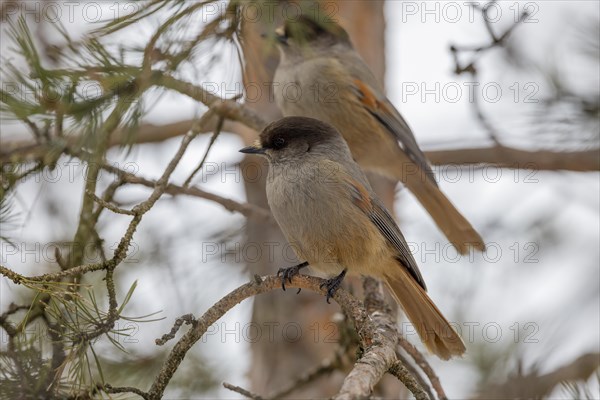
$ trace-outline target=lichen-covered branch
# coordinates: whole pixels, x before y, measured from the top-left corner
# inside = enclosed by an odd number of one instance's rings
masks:
[[[388,371],[388,372],[398,378],[415,396],[416,400],[430,400],[430,398],[426,391],[420,386],[416,379],[412,376],[410,372],[400,361],[395,361]]]
[[[210,326],[236,305],[246,299],[269,291],[281,289],[281,279],[275,276],[266,276],[258,280],[254,280],[236,289],[224,297],[205,312],[203,316],[197,319],[190,330],[179,340],[171,351],[161,370],[155,379],[147,396],[152,399],[157,399],[161,397],[166,387],[189,350],[202,336]],[[361,303],[344,290],[338,290],[333,298],[353,321],[359,332],[366,325],[371,324]],[[325,291],[320,286],[324,281],[319,278],[302,275],[298,275],[293,278],[291,282],[286,283],[287,287],[311,290],[324,295]],[[374,331],[375,327],[370,327],[370,331]]]
[[[429,398],[414,378],[408,381],[406,371],[398,360],[395,349],[398,338],[398,332],[396,328],[396,321],[392,318],[390,310],[385,303],[381,283],[376,279],[365,277],[362,282],[365,293],[365,303],[366,311],[372,324],[366,324],[357,331],[364,346],[363,355],[358,359],[353,368],[344,380],[342,387],[334,399],[338,400],[345,399],[367,398],[372,392],[374,387],[387,372],[397,372],[396,376],[416,395],[421,393],[425,394],[424,399]]]
[[[372,314],[368,312],[358,300],[341,288],[335,293],[334,299],[353,323],[361,339],[361,344],[365,350],[363,355],[357,362],[353,370],[348,376],[336,398],[361,398],[369,396],[373,387],[386,372],[400,368],[397,364],[395,350],[398,334],[393,321],[388,313],[376,310]],[[208,329],[213,324],[228,311],[243,300],[273,290],[279,290],[281,286],[281,279],[275,276],[266,276],[255,279],[231,292],[210,308],[199,318],[191,322],[192,328],[176,343],[145,397],[149,399],[156,399],[161,398],[167,386],[191,347],[197,342]],[[302,275],[298,275],[285,285],[289,287],[300,288],[311,290],[321,294],[326,294],[321,287],[323,280],[319,278]],[[413,389],[418,386],[413,379]]]

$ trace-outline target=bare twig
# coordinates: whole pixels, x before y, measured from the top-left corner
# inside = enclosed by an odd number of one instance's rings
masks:
[[[404,365],[399,361],[397,361],[390,367],[388,372],[398,378],[406,387],[410,391],[414,394],[417,400],[429,400],[430,398],[426,391],[422,388]]]
[[[482,54],[491,49],[503,46],[510,35],[517,26],[530,15],[525,11],[521,14],[518,20],[500,36],[495,33],[491,25],[488,15],[489,5],[496,1],[492,1],[483,6],[473,3],[473,7],[480,10],[487,31],[490,37],[489,43],[474,47],[451,45],[450,49],[455,65],[454,73],[457,75],[467,73],[471,75],[473,81],[478,82],[478,73],[477,64]],[[500,134],[483,111],[481,107],[480,94],[474,90],[472,104],[476,117],[487,131],[490,138],[496,145],[500,145],[499,138]],[[464,52],[475,53],[471,60],[464,65],[461,65],[459,54]]]
[[[220,134],[223,126],[224,118],[220,117],[217,125],[208,145],[205,153],[201,161],[194,171],[190,175],[186,180],[183,185],[184,188],[187,188],[196,174],[203,166],[213,145]]]
[[[95,195],[94,193],[86,191],[87,194],[93,198],[95,202],[96,202],[101,206],[115,213],[125,215],[135,215],[135,213],[131,210],[122,209],[115,205]]]
[[[154,190],[148,198],[148,199],[134,207],[133,211],[142,214],[146,213],[156,202],[165,191],[168,184],[168,181],[171,175],[180,161],[192,140],[198,135],[193,129],[185,135],[176,153],[159,179],[155,183]]]
[[[265,400],[264,398],[245,389],[238,386],[233,385],[226,382],[223,382],[223,387],[224,387],[232,391],[240,394],[246,397],[247,398],[255,400]]]
[[[433,393],[433,390],[422,375],[420,371],[418,371],[416,366],[415,366],[409,361],[407,356],[400,352],[397,352],[397,356],[399,360],[402,364],[410,373],[415,379],[418,383],[421,388],[426,392],[430,399],[434,399],[436,398]],[[441,398],[438,400],[442,400]]]
[[[130,104],[124,98],[120,98],[111,112],[98,131],[97,145],[91,156],[91,161],[88,165],[85,175],[85,185],[82,204],[79,214],[79,220],[73,240],[73,243],[77,246],[73,246],[68,256],[67,267],[72,268],[82,264],[85,256],[84,251],[85,247],[90,241],[93,236],[92,232],[95,228],[93,219],[94,199],[86,193],[95,193],[100,169],[99,165],[107,150],[108,146],[108,141],[112,133],[121,122],[122,118],[129,108]],[[80,277],[76,275],[69,276],[75,284]]]
[[[164,193],[172,195],[188,195],[216,202],[229,211],[233,212],[237,212],[249,218],[255,218],[266,221],[270,220],[273,221],[270,212],[260,207],[247,203],[240,203],[203,190],[195,186],[185,187],[172,184],[167,184]],[[111,165],[105,164],[101,167],[115,174],[128,183],[137,184],[149,187],[155,187],[156,182],[130,173]]]
[[[399,343],[402,348],[412,357],[415,362],[421,369],[426,375],[430,381],[432,386],[436,392],[440,400],[448,399],[441,385],[441,383],[435,372],[421,352],[413,345],[404,338],[399,336]]]
[[[325,359],[318,365],[311,370],[304,373],[293,382],[287,386],[270,395],[266,398],[276,400],[284,397],[303,386],[313,381],[322,376],[330,373],[339,368],[341,364],[340,355],[336,353],[336,356],[333,360],[329,359]]]
[[[145,399],[148,399],[148,395],[144,392],[137,388],[133,387],[113,387],[109,384],[105,384],[101,389],[105,392],[109,394],[132,393],[136,394],[141,397]]]
[[[94,330],[87,332],[82,332],[77,335],[79,340],[88,342],[110,331],[114,326],[120,316],[117,309],[118,307],[118,303],[116,297],[116,292],[114,280],[114,268],[117,266],[115,265],[106,269],[105,279],[108,296],[109,308],[107,314],[106,319],[96,326]]]
[[[154,72],[156,78],[155,83],[160,86],[173,90],[190,97],[214,109],[216,113],[225,118],[243,123],[247,126],[259,132],[269,123],[262,116],[255,111],[235,101],[230,100],[226,100],[212,94],[200,86],[195,85],[189,82],[183,81],[161,72]]]
[[[19,137],[11,139],[3,139],[2,148],[0,151],[0,164],[24,162],[42,159],[50,153],[68,147],[72,148],[81,142],[81,137],[77,135],[71,135],[66,137],[54,138],[49,143],[38,144],[31,140],[24,140]],[[161,142],[165,140],[183,135],[190,130],[196,120],[185,120],[177,122],[161,125],[157,125],[146,123],[139,126],[138,132],[135,136],[135,144],[154,143]],[[116,129],[108,142],[110,147],[119,146],[131,143],[131,136],[129,131],[125,129]],[[214,116],[211,120],[207,121],[206,125],[201,129],[202,133],[214,132],[217,124],[220,117]],[[230,132],[239,132],[241,124],[225,120],[223,127],[223,131]]]
[[[476,64],[481,54],[493,48],[503,46],[508,38],[512,33],[529,15],[528,11],[523,11],[516,22],[512,25],[503,33],[499,36],[494,32],[487,14],[490,8],[485,6],[481,7],[474,3],[473,4],[474,7],[480,10],[487,31],[490,37],[490,42],[477,46],[465,46],[451,45],[450,48],[455,64],[455,74],[459,75],[465,73],[473,73],[476,68]],[[476,53],[472,60],[464,65],[461,64],[457,54],[463,52]]]
[[[16,330],[14,325],[8,320],[8,317],[18,312],[18,311],[30,309],[31,305],[18,305],[11,303],[6,311],[0,315],[0,325],[6,332],[9,337],[13,337],[17,334],[17,330]]]
[[[158,345],[164,345],[168,341],[174,338],[176,334],[184,323],[188,325],[193,324],[196,320],[193,314],[186,314],[178,318],[177,318],[173,326],[168,334],[164,334],[160,339],[156,339],[155,342]]]
[[[250,282],[234,290],[212,306],[194,323],[192,328],[175,344],[161,370],[156,377],[149,392],[149,398],[156,399],[161,397],[167,385],[188,351],[202,336],[206,330],[234,306],[244,300],[253,296],[279,289],[281,285],[281,279],[275,276],[265,276],[260,284],[254,279]],[[353,322],[357,330],[365,338],[371,341],[370,336],[378,334],[379,328],[367,315],[360,302],[344,290],[340,288],[332,298],[338,303]],[[325,295],[324,289],[320,286],[324,281],[319,278],[302,275],[297,275],[285,286],[310,290]]]

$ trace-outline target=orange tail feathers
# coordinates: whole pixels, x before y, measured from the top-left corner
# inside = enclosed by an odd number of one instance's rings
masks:
[[[456,208],[439,188],[432,182],[423,176],[419,177],[416,173],[415,175],[406,177],[405,183],[418,200],[425,208],[436,224],[448,239],[461,254],[466,254],[470,247],[480,251],[485,251],[485,243],[479,234],[468,221]]]
[[[441,313],[422,287],[414,280],[404,268],[398,268],[394,272],[395,276],[386,276],[386,283],[396,301],[400,304],[417,331],[428,350],[442,359],[447,360],[454,356],[461,356],[466,350],[464,343],[460,337]]]

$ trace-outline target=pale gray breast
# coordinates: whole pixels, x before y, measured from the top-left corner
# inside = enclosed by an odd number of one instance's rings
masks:
[[[369,249],[362,248],[366,239],[376,234],[368,219],[358,211],[352,200],[351,194],[345,191],[344,183],[339,176],[339,171],[323,169],[322,163],[305,163],[303,168],[276,166],[270,166],[267,188],[267,195],[270,207],[288,242],[294,247],[299,258],[308,262],[322,271],[329,271],[338,268],[340,264],[353,269],[354,265],[364,263],[363,258],[369,256]]]
[[[335,193],[317,176],[322,173],[308,163],[303,167],[294,166],[270,165],[266,190],[269,205],[275,218],[286,236],[289,242],[306,242],[308,237],[319,235],[322,218],[323,209],[322,204],[326,204],[334,199]],[[315,220],[319,222],[315,226]]]

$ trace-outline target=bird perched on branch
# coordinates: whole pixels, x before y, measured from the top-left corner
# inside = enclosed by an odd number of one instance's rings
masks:
[[[385,282],[396,300],[402,307],[428,349],[444,360],[465,352],[464,343],[426,293],[426,287],[418,267],[398,226],[372,189],[363,171],[353,159],[346,141],[333,126],[315,119],[303,117],[286,117],[267,126],[260,135],[260,143],[239,150],[244,153],[261,155],[267,158],[269,165],[266,189],[268,202],[274,216],[299,259],[306,262],[282,271],[282,285],[307,265],[332,277],[326,281],[327,301],[334,295],[347,272],[371,276],[381,279]]]
[[[332,21],[319,21],[303,16],[277,29],[276,34],[281,57],[273,82],[275,99],[284,116],[303,116],[315,118],[332,124],[343,134],[355,159],[362,167],[403,182],[426,209],[440,229],[461,254],[465,254],[470,246],[481,251],[486,248],[481,236],[455,207],[439,188],[427,159],[419,147],[409,126],[385,95],[382,88],[363,60],[354,49],[345,30]]]

